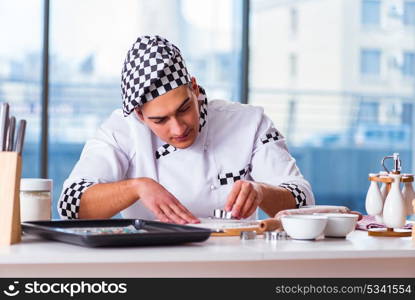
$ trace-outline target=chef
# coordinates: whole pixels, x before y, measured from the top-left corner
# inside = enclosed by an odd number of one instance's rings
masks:
[[[284,209],[297,208],[315,203],[309,183],[303,177],[287,149],[284,138],[260,107],[219,100],[208,101],[205,91],[189,73],[179,49],[165,38],[157,36],[140,36],[128,52],[123,66],[121,83],[123,107],[114,111],[102,124],[94,137],[87,142],[75,167],[64,183],[62,193],[58,203],[58,211],[63,219],[109,218],[119,213],[125,218],[157,219],[161,221],[182,224],[199,222],[199,218],[212,216],[214,209],[221,208],[231,212],[233,217],[240,219],[256,219],[258,207],[271,216]]]

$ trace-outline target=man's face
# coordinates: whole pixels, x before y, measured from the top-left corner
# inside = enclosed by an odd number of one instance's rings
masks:
[[[137,107],[136,112],[140,118],[160,139],[177,148],[186,148],[192,145],[196,139],[199,131],[199,106],[196,93],[191,90],[187,85],[183,85],[166,93],[143,105],[141,109]]]

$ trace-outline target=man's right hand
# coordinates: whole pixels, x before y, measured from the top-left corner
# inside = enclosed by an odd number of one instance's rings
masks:
[[[162,222],[177,223],[177,224],[196,223],[200,223],[200,220],[194,216],[169,192],[160,184],[152,179],[148,178],[139,178],[138,190],[139,196],[139,200],[149,209],[155,214],[156,218]]]

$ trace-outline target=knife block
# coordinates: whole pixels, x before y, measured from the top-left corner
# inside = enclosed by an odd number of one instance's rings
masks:
[[[16,152],[0,152],[0,246],[15,244],[21,242],[20,202],[20,185],[22,161],[21,156]]]

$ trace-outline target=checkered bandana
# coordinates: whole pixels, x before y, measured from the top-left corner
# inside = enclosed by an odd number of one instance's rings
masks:
[[[124,116],[128,116],[137,106],[141,106],[147,102],[167,92],[192,81],[188,72],[184,61],[178,48],[167,40],[157,35],[154,36],[145,36],[139,37],[127,54],[122,72],[121,88],[122,92]]]

